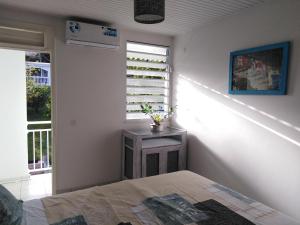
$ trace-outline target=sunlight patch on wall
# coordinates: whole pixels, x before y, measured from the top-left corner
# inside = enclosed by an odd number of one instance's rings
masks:
[[[295,126],[284,120],[279,119],[276,117],[236,99],[232,97],[200,83],[182,75],[179,75],[177,82],[177,92],[175,101],[178,106],[177,113],[177,122],[182,126],[191,131],[195,131],[199,129],[212,129],[217,134],[219,130],[239,128],[236,123],[237,123],[235,115],[241,117],[274,134],[299,147],[300,147],[300,142],[293,139],[280,132],[273,129],[268,126],[257,121],[215,100],[201,92],[201,89],[195,87],[195,86],[200,87],[234,102],[260,114],[298,132],[300,131],[299,127]]]
[[[181,75],[178,76],[185,80],[186,80],[195,84],[201,87],[209,90],[214,93],[222,96],[233,101],[234,102],[238,104],[246,107],[251,110],[261,114],[261,115],[265,116],[282,124],[299,132],[300,132],[300,127],[292,125],[292,124],[284,120],[278,118],[263,111],[259,110],[256,108],[252,106],[242,102],[228,95],[222,93],[214,89],[210,88],[209,87],[191,79]]]

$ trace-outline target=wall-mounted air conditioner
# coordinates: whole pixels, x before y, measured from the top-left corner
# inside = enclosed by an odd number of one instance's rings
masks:
[[[66,23],[66,43],[69,44],[73,44],[90,46],[110,48],[116,48],[120,46],[120,39],[118,30],[115,28],[104,26],[86,23],[70,20],[69,19]]]

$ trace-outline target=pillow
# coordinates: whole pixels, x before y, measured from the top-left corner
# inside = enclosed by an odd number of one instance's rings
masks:
[[[4,186],[0,185],[0,225],[20,225],[22,221],[23,209],[23,201],[17,200]]]
[[[87,225],[87,224],[83,216],[81,215],[77,215],[79,216],[76,216],[69,218],[63,220],[57,223],[53,224],[50,225]]]

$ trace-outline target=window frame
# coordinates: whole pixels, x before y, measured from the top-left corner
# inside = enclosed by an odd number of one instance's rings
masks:
[[[137,44],[143,45],[151,47],[157,47],[166,48],[166,62],[168,69],[167,68],[168,77],[168,81],[167,79],[168,85],[168,89],[167,87],[168,92],[167,99],[167,105],[166,103],[167,108],[171,107],[172,103],[172,78],[171,55],[171,46],[167,45],[159,44],[148,43],[136,41],[126,40],[126,52],[125,50],[126,56],[126,74],[126,78],[125,83],[126,81],[125,88],[125,122],[138,122],[151,121],[151,118],[146,118],[148,117],[142,118],[127,118],[127,92],[127,78],[128,80],[127,73],[127,54],[129,50],[128,49],[128,43]],[[152,54],[150,53],[144,52],[146,54]],[[143,54],[143,52],[139,53]],[[167,121],[170,119],[166,119]],[[163,56],[165,55],[160,55]]]

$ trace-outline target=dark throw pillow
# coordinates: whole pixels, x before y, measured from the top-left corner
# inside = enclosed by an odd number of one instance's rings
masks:
[[[87,224],[83,216],[81,215],[77,215],[79,216],[76,216],[69,218],[63,220],[57,223],[56,223],[50,225],[87,225]]]
[[[255,224],[228,208],[222,204],[212,199],[209,200],[197,203],[195,205],[196,208],[204,212],[209,217],[205,220],[201,221],[200,225],[255,225]]]
[[[22,221],[23,209],[23,201],[19,200],[16,199],[5,187],[0,184],[0,225],[20,225]]]

